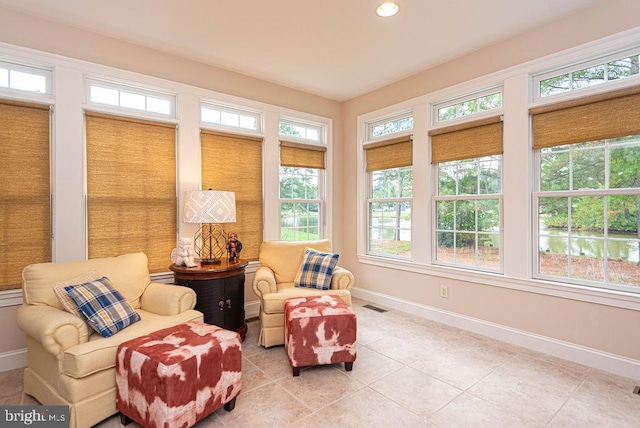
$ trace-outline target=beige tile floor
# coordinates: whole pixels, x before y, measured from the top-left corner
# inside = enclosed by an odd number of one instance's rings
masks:
[[[221,409],[199,423],[197,427],[277,427],[287,425],[299,427],[518,427],[640,427],[640,395],[633,394],[633,389],[640,381],[618,376],[515,346],[441,324],[391,310],[382,314],[363,307],[367,302],[353,299],[358,318],[358,355],[352,372],[344,371],[343,365],[321,366],[304,369],[299,377],[293,378],[283,346],[266,349],[257,346],[258,321],[249,323],[249,333],[243,345],[243,390],[232,413]],[[0,373],[0,404],[37,404],[32,398],[22,393],[22,369]],[[121,427],[117,415],[99,424],[99,428]]]

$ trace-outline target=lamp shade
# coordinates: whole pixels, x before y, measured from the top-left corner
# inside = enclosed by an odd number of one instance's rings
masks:
[[[189,223],[232,223],[236,222],[235,192],[207,190],[199,190],[195,191],[185,191],[184,222]]]

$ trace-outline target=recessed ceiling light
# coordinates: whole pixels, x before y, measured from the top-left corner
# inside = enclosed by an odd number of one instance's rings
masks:
[[[397,3],[391,2],[383,2],[376,10],[377,15],[381,17],[389,17],[395,15],[399,10],[399,6]]]

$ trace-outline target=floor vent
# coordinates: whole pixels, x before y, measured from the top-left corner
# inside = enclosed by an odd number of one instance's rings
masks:
[[[373,310],[380,313],[384,313],[388,311],[387,310],[371,305],[368,304],[363,306],[365,308]]]
[[[260,320],[259,319],[259,317],[256,316],[256,317],[249,318],[244,321],[248,323],[249,322]]]
[[[640,395],[640,386],[636,386],[634,389],[633,393],[636,394]]]

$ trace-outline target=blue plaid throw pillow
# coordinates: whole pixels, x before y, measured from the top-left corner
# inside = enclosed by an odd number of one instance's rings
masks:
[[[133,323],[141,320],[139,315],[116,289],[114,289],[107,277],[103,277],[97,280],[73,286],[68,286],[64,288],[74,302],[77,306],[80,312],[86,319],[90,326],[104,337],[109,337]]]
[[[333,271],[338,261],[339,254],[327,253],[320,252],[309,248],[307,248],[301,265],[294,282],[294,287],[305,287],[325,290],[329,290]]]

